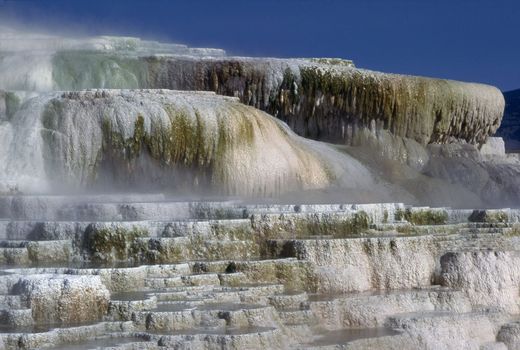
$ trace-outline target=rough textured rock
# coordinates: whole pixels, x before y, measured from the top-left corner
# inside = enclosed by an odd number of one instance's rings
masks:
[[[330,65],[304,60],[279,60],[232,58],[217,60],[190,60],[171,58],[148,59],[150,75],[149,86],[194,90],[213,90],[220,94],[239,96],[243,102],[265,110],[288,123],[293,130],[306,137],[335,142],[351,142],[359,127],[387,129],[398,136],[411,138],[423,144],[440,142],[445,143],[457,138],[473,143],[481,143],[499,127],[505,101],[497,88],[482,85],[374,72],[341,65]]]
[[[441,311],[447,312],[454,311],[460,313],[469,312],[473,309],[463,293],[441,288],[417,289],[403,289],[399,292],[394,291],[354,293],[334,295],[334,297],[325,297],[316,296],[316,300],[311,299],[310,309],[316,317],[321,327],[329,329],[343,329],[349,327],[372,328],[383,327],[391,315],[412,313],[419,309],[426,312]]]
[[[486,202],[496,206],[505,206],[509,205],[516,206],[520,199],[519,185],[520,165],[519,159],[513,156],[482,155],[474,146],[467,144],[442,145],[429,145],[430,157],[429,163],[423,169],[423,173],[431,177],[445,180],[449,183],[464,187],[476,194]],[[477,203],[468,201],[466,207]]]
[[[520,258],[517,252],[473,251],[467,252],[454,252],[444,255],[441,259],[441,284],[451,288],[461,289],[467,294],[473,305],[478,306],[501,308],[512,314],[518,313],[520,302],[518,295],[518,291],[520,286],[520,270],[518,262]]]
[[[163,195],[90,195],[84,197],[42,196],[0,196],[0,256],[27,256],[29,261],[7,261],[0,271],[0,343],[7,349],[58,347],[70,348],[75,344],[84,348],[157,349],[166,346],[184,349],[257,349],[261,348],[328,349],[496,349],[515,348],[519,342],[515,315],[518,311],[519,210],[454,210],[447,208],[408,207],[400,203],[360,204],[253,204],[240,201],[206,202],[173,202]],[[64,255],[55,253],[59,247],[69,247],[68,261],[62,261]],[[31,267],[33,257],[46,266]],[[157,256],[167,262],[158,263]]]
[[[26,297],[32,312],[32,316],[36,323],[42,324],[73,323],[81,323],[86,322],[99,321],[107,311],[110,298],[110,294],[108,290],[102,283],[98,276],[73,276],[53,275],[49,274],[24,277],[14,286],[14,291]]]
[[[456,349],[501,350],[518,347],[519,279],[520,209],[481,210],[445,208],[448,203],[467,208],[493,203],[518,205],[520,194],[520,158],[504,154],[501,139],[493,138],[484,143],[500,122],[504,98],[495,88],[482,85],[357,70],[350,61],[338,59],[275,59],[226,57],[222,51],[112,37],[68,39],[0,30],[0,88],[17,91],[0,92],[0,192],[0,225],[0,347],[10,349],[60,347],[135,349],[258,349],[263,348],[320,349]],[[240,195],[247,198],[206,202],[178,200],[174,190],[207,194]],[[92,190],[158,191],[162,194],[80,195],[75,191]],[[266,111],[283,120],[303,136],[341,143],[336,145],[301,138]],[[398,199],[411,203],[436,203],[441,208],[413,207],[389,201]],[[57,190],[73,190],[75,195],[34,195],[30,193]],[[91,87],[133,89],[51,92],[58,89],[77,90]],[[184,92],[142,88],[161,87],[217,92]],[[283,194],[275,199],[288,204],[269,204],[271,199],[248,198]],[[360,201],[380,204],[340,204]]]
[[[472,144],[430,145],[426,147],[413,140],[396,136],[387,131],[366,129],[358,133],[356,139],[359,147],[333,146],[297,137],[283,124],[261,111],[244,105],[233,99],[200,92],[192,93],[163,90],[98,90],[87,92],[51,93],[37,96],[8,93],[24,101],[9,119],[0,124],[0,142],[4,152],[0,152],[0,191],[14,193],[21,191],[25,193],[70,190],[117,188],[123,190],[132,187],[178,191],[196,190],[227,195],[263,196],[278,195],[289,192],[303,200],[344,200],[363,202],[390,201],[436,205],[450,204],[459,207],[506,204],[513,205],[519,201],[519,159],[484,155]],[[320,190],[313,193],[309,191],[294,194],[299,190]]]
[[[410,334],[412,339],[418,339],[420,346],[417,348],[428,349],[461,349],[474,350],[481,349],[485,344],[495,342],[496,327],[494,323],[494,319],[485,314],[475,313],[471,313],[455,315],[448,313],[429,313],[425,312],[420,314],[400,315],[390,318],[387,325],[396,329],[402,329],[405,333]]]
[[[494,157],[506,157],[505,143],[502,137],[490,137],[485,144],[483,144],[480,150],[481,155],[485,156]]]
[[[318,291],[330,293],[394,289],[404,289],[429,285],[435,272],[437,248],[435,242],[426,237],[404,239],[398,238],[369,238],[325,240],[302,240],[286,243],[299,259],[311,261],[317,268],[316,272],[318,277]]]
[[[503,96],[494,88],[482,85],[374,72],[355,68],[350,61],[338,59],[282,59],[227,57],[222,51],[143,41],[135,38],[104,37],[81,39],[70,39],[3,31],[0,41],[0,88],[26,91],[0,93],[0,149],[7,151],[0,153],[0,192],[5,193],[39,193],[59,189],[76,191],[86,187],[127,189],[132,188],[174,191],[196,188],[218,194],[271,196],[289,193],[286,198],[312,202],[324,201],[379,202],[399,201],[422,205],[485,206],[516,205],[520,199],[518,176],[519,161],[508,157],[493,158],[484,145],[480,155],[477,149],[498,126],[503,110]],[[342,143],[335,146],[295,138],[284,125],[275,123],[266,115],[231,100],[200,94],[181,95],[171,92],[109,91],[41,95],[42,91],[94,88],[161,88],[214,91],[222,95],[236,96],[242,102],[268,112],[287,123],[298,134],[321,140]],[[474,149],[460,157],[451,155],[452,142],[455,147]],[[40,47],[37,55],[31,50]]]
[[[502,342],[506,345],[508,350],[516,350],[520,349],[520,323],[516,322],[511,322],[513,323],[506,324],[501,327],[499,332],[497,336],[497,340]]]

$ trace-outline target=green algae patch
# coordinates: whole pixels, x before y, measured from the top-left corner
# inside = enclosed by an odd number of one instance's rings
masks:
[[[187,110],[170,105],[165,105],[164,109],[169,117],[170,122],[168,126],[158,125],[152,119],[149,133],[145,130],[143,117],[139,115],[135,121],[133,137],[125,139],[120,132],[116,131],[110,121],[104,120],[103,127],[104,153],[110,161],[132,161],[145,151],[163,168],[170,168],[185,173],[185,177],[177,172],[177,181],[181,176],[186,181],[192,181],[195,185],[222,184],[226,181],[228,174],[227,154],[233,151],[237,146],[246,147],[252,144],[255,137],[252,119],[246,118],[236,118],[230,126],[223,116],[218,116],[216,133],[209,130],[205,120],[196,110],[193,117]],[[127,169],[131,171],[135,167],[131,166]],[[188,175],[196,172],[196,177]],[[221,217],[226,217],[224,212]]]
[[[400,209],[396,210],[395,215],[395,221],[401,221],[405,220],[414,225],[445,225],[448,221],[448,213],[444,210],[436,210],[426,209],[412,210],[408,208],[404,210]]]
[[[191,259],[192,256],[193,242],[176,242],[169,240],[159,239],[155,239],[149,242],[149,246],[143,247],[144,249],[141,255],[148,261],[152,263],[178,263],[182,261]]]
[[[189,261],[233,259],[249,259],[253,257],[258,257],[258,246],[255,240],[251,239],[247,240],[233,240],[228,237],[219,239],[213,236],[209,237],[205,235],[194,234],[186,237],[143,239],[138,239],[144,243],[140,245],[134,244],[132,246],[136,258],[143,262],[156,263],[179,263],[185,261]]]
[[[253,229],[250,224],[239,225],[232,227],[227,227],[224,223],[214,222],[211,225],[211,231],[213,236],[218,239],[243,240],[252,240],[255,236]]]
[[[382,223],[386,224],[387,222],[388,224],[389,215],[388,211],[386,208],[383,212],[383,218]]]
[[[401,234],[406,235],[417,233],[415,229],[414,225],[407,224],[405,225],[399,225],[396,227],[396,231]]]
[[[32,241],[27,244],[27,250],[29,259],[33,264],[44,263],[49,261],[58,262],[67,262],[71,261],[72,254],[73,248],[72,244],[64,244],[60,241]]]
[[[514,224],[513,226],[509,228],[504,230],[504,235],[507,237],[520,237],[520,224]]]
[[[369,229],[371,224],[371,220],[368,214],[364,211],[359,211],[351,215],[321,214],[315,213],[302,217],[287,215],[271,216],[267,215],[261,216],[252,216],[252,223],[253,229],[262,237],[266,239],[297,238],[328,236],[337,238],[360,235]]]
[[[507,212],[500,210],[474,210],[470,216],[469,219],[470,222],[494,223],[509,223],[509,216]]]
[[[501,97],[489,87],[466,84],[445,80],[403,76],[351,69],[336,70],[332,68],[314,67],[300,67],[301,79],[300,94],[305,97],[298,109],[308,111],[306,135],[316,138],[335,141],[344,141],[349,136],[342,131],[346,126],[370,128],[373,122],[376,127],[389,130],[392,134],[413,139],[422,144],[448,142],[452,136],[474,144],[484,143],[488,133],[475,133],[475,127],[467,120],[478,121],[484,130],[494,130],[498,127],[497,120],[500,116],[503,102]],[[334,127],[324,130],[324,125],[334,125]],[[310,128],[314,124],[317,128]]]
[[[275,280],[283,284],[287,291],[299,291],[304,290],[310,292],[316,292],[318,285],[318,280],[311,263],[303,261],[298,261],[298,263],[282,263],[276,264],[275,275]]]
[[[307,220],[297,221],[296,232],[305,235],[306,232],[310,236],[325,236],[330,235],[336,238],[346,237],[360,235],[369,229],[371,221],[367,213],[363,211],[355,212],[350,218],[332,218],[332,220],[325,220],[321,221]]]
[[[102,124],[103,140],[103,148],[106,153],[110,155],[110,158],[114,158],[119,156],[128,159],[135,159],[141,152],[145,136],[144,125],[144,118],[140,115],[138,115],[134,123],[134,135],[126,139],[118,132],[113,130],[112,124],[108,119],[104,119]]]
[[[139,238],[145,237],[149,236],[148,231],[137,227],[127,228],[117,226],[115,227],[94,228],[88,233],[87,247],[93,259],[99,261],[127,261],[125,260],[136,258],[137,250],[135,246]]]
[[[246,276],[249,281],[254,281],[257,283],[282,283],[287,291],[302,290],[313,292],[317,290],[318,280],[312,264],[308,262],[295,260],[289,261],[266,260],[258,262],[234,262],[230,270],[234,272],[241,272]]]
[[[165,164],[183,164],[189,166],[205,167],[210,165],[212,161],[212,151],[211,144],[206,142],[204,138],[207,133],[205,124],[198,113],[195,114],[195,121],[190,117],[187,112],[181,109],[177,109],[173,106],[167,105],[165,109],[170,119],[170,124],[169,128],[160,128],[152,124],[153,133],[146,138],[147,145],[153,158],[162,160]]]
[[[310,61],[316,63],[323,64],[340,66],[351,67],[355,67],[355,66],[352,60],[350,60],[339,58],[311,58]]]

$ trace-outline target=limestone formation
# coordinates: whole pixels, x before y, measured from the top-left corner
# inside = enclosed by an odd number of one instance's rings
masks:
[[[499,90],[489,86],[444,80],[388,74],[359,69],[344,65],[324,64],[311,60],[282,60],[235,58],[212,60],[199,59],[195,60],[162,57],[147,60],[149,75],[148,86],[166,88],[194,90],[211,90],[224,95],[238,96],[243,102],[264,110],[287,122],[290,127],[302,136],[337,143],[352,143],[359,129],[367,128],[388,130],[394,135],[415,140],[422,144],[449,142],[453,140],[463,140],[475,144],[482,144],[489,134],[493,134],[499,126],[504,107],[504,100]]]
[[[0,256],[5,257],[0,278],[0,341],[6,349],[58,348],[163,349],[171,348],[210,349],[340,349],[515,349],[520,347],[517,318],[520,282],[518,266],[520,212],[515,209],[489,210],[455,210],[447,208],[411,207],[398,203],[364,205],[250,204],[243,202],[172,202],[162,195],[105,195],[80,197],[34,196],[1,196],[1,208],[12,208],[1,213],[0,228]],[[59,254],[38,255],[33,252],[52,248],[55,252],[68,246],[67,258]]]
[[[516,260],[519,258],[517,252],[475,251],[467,252],[455,252],[449,253],[441,258],[441,284],[448,287],[456,289],[460,289],[466,292],[472,304],[505,309],[510,313],[517,313],[519,308],[518,289],[520,274]],[[496,291],[490,294],[489,290]]]
[[[503,139],[490,137],[500,125],[505,100],[496,88],[479,84],[381,73],[355,68],[351,61],[333,58],[291,59],[228,57],[222,50],[193,48],[123,37],[67,38],[0,29],[0,349],[14,349],[290,349],[450,349],[520,349],[520,267],[520,157],[505,152]]]
[[[166,91],[104,91],[46,95],[30,100],[17,112],[13,121],[0,126],[7,152],[1,152],[4,163],[0,175],[6,188],[12,181],[19,190],[41,192],[57,189],[99,186],[141,186],[145,188],[162,188],[172,191],[181,189],[204,190],[228,195],[265,196],[293,190],[327,187],[334,179],[335,175],[328,164],[301,139],[296,136],[286,127],[265,113],[239,103],[236,99],[216,96],[210,93],[189,93]],[[352,159],[350,167],[355,171],[356,162]],[[365,169],[366,175],[364,181],[371,177]]]
[[[355,68],[351,61],[338,59],[274,59],[227,57],[223,51],[144,41],[136,38],[102,37],[83,39],[70,39],[5,30],[0,39],[0,88],[6,89],[0,96],[0,148],[7,152],[0,152],[0,193],[38,193],[137,188],[187,193],[196,190],[220,195],[279,196],[311,202],[348,199],[354,202],[376,202],[399,201],[423,205],[483,206],[514,205],[518,202],[519,159],[509,156],[496,157],[478,149],[499,125],[503,109],[503,96],[494,88],[482,85],[374,72]],[[342,143],[334,146],[297,138],[286,127],[256,109],[246,107],[235,100],[198,93],[182,93],[163,90],[102,90],[58,93],[48,92],[54,90],[76,90],[86,88],[163,88],[187,90],[206,90],[237,97],[240,101],[265,111],[286,122],[295,133],[317,139]]]
[[[177,45],[148,42],[133,38],[102,37],[79,40],[23,34],[7,31],[0,39],[0,52],[6,52],[0,58],[0,90],[76,90],[92,88],[163,88],[181,90],[205,90],[239,98],[243,102],[263,110],[285,121],[298,134],[320,140],[351,144],[360,129],[385,129],[397,136],[410,138],[422,144],[451,142],[461,140],[480,145],[499,127],[504,108],[504,98],[498,89],[485,85],[419,77],[381,73],[355,68],[350,61],[338,59],[278,59],[227,57],[223,51],[208,49],[191,49]],[[33,41],[42,48],[37,55],[30,52],[34,49]]]
[[[107,311],[110,294],[108,290],[102,283],[98,276],[69,276],[46,274],[39,274],[41,275],[22,277],[13,287],[12,293],[20,295],[26,300],[28,306],[32,312],[32,318],[35,324],[67,324],[82,323],[96,321],[100,321]],[[52,260],[51,256],[47,261]]]

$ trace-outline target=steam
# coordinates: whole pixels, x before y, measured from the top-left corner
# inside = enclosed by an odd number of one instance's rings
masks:
[[[126,57],[159,56],[167,55],[195,57],[199,56],[210,57],[221,57],[226,55],[225,50],[208,48],[191,48],[185,45],[142,40],[135,37],[100,36],[96,37],[74,38],[41,33],[29,33],[5,27],[0,27],[0,89],[9,90],[24,90],[46,92],[62,89],[64,84],[60,84],[59,77],[67,72],[67,67],[60,66],[63,62],[57,59],[57,54],[62,53],[72,55],[72,60],[81,58],[73,52],[87,57],[94,54],[93,59],[98,59],[97,65],[103,70],[94,74],[106,74],[112,72],[113,76],[108,78],[118,78],[118,71],[124,77],[135,72],[125,70],[121,61]],[[93,80],[91,76],[90,81],[96,82],[97,86],[87,86],[91,88],[110,88],[112,83],[101,79]],[[70,80],[85,79],[86,77],[70,76]],[[121,88],[138,87],[134,84],[133,86],[121,86]],[[103,56],[95,56],[96,53]]]

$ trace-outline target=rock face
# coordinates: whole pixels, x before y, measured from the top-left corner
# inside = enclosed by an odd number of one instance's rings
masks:
[[[449,209],[446,204],[467,208],[520,203],[520,158],[505,153],[502,138],[488,138],[499,125],[505,101],[497,89],[483,85],[373,72],[355,68],[350,61],[338,59],[277,59],[227,57],[223,51],[115,37],[70,39],[0,30],[0,95],[0,349],[67,348],[154,349],[476,349],[520,349],[519,301],[520,213],[519,209]],[[213,201],[189,201],[182,195],[212,196]],[[394,201],[442,206],[437,208],[408,206]]]
[[[352,143],[359,128],[385,129],[398,136],[410,138],[422,144],[435,143],[445,143],[457,139],[476,144],[483,143],[488,135],[493,133],[499,126],[504,107],[504,101],[499,90],[489,86],[434,79],[388,74],[364,70],[338,64],[325,64],[310,60],[281,60],[232,58],[216,60],[185,60],[173,58],[147,59],[150,86],[194,90],[213,90],[220,94],[238,96],[243,102],[264,110],[287,122],[290,127],[302,136],[337,143]]]
[[[143,41],[135,38],[104,37],[76,40],[4,31],[0,40],[0,88],[11,90],[0,93],[0,192],[25,193],[114,188],[118,190],[133,188],[188,192],[192,190],[219,195],[271,196],[289,193],[316,201],[344,198],[358,202],[391,201],[433,205],[476,206],[516,205],[520,197],[518,187],[518,159],[504,156],[496,157],[478,149],[497,128],[503,109],[503,97],[494,87],[450,81],[388,74],[356,69],[350,61],[338,59],[273,59],[226,57],[223,51]],[[239,100],[222,98],[205,93],[183,93],[163,90],[100,90],[96,92],[60,93],[44,92],[55,90],[95,88],[159,88],[213,91],[222,95],[236,96]],[[287,127],[257,109],[266,111],[283,120],[298,134],[343,145],[332,146],[295,137]]]
[[[462,186],[477,194],[487,202],[497,206],[506,204],[515,206],[520,200],[520,193],[518,189],[520,165],[518,158],[514,155],[507,155],[498,150],[493,151],[491,155],[480,152],[474,147],[470,145],[453,144],[444,146],[430,145],[430,160],[422,172],[429,176],[445,180],[450,183]]]
[[[319,281],[318,286],[319,291],[335,292],[339,293],[368,291],[375,290],[407,289],[419,286],[430,285],[435,270],[437,250],[435,243],[422,237],[403,240],[396,238],[366,238],[338,240],[306,240],[295,242],[293,247],[298,253],[298,259],[311,261],[315,265],[319,267],[317,271]]]
[[[141,41],[135,38],[104,37],[81,40],[39,37],[37,45],[46,47],[34,54],[31,44],[36,38],[8,32],[0,40],[0,90],[76,90],[90,88],[158,88],[213,91],[219,94],[239,97],[242,102],[259,108],[287,122],[294,131],[303,136],[336,143],[351,143],[360,128],[385,129],[397,136],[410,138],[422,144],[451,142],[458,139],[475,144],[483,144],[489,134],[493,134],[500,124],[504,106],[503,96],[496,88],[484,85],[383,73],[354,68],[350,61],[335,59],[275,59],[228,57],[218,50],[191,49],[181,46]]]
[[[110,298],[110,293],[106,287],[102,284],[99,276],[64,276],[48,274],[34,276],[22,277],[19,281],[13,288],[15,293],[23,295],[26,299],[32,312],[32,317],[35,324],[66,324],[83,323],[96,321],[100,321],[107,311]]]
[[[210,93],[186,93],[163,90],[153,91],[103,91],[43,95],[30,101],[22,106],[11,122],[4,123],[0,128],[7,151],[0,152],[4,162],[2,171],[4,184],[14,182],[20,190],[28,190],[31,186],[40,191],[52,188],[53,179],[59,179],[59,186],[84,187],[98,184],[163,188],[174,190],[183,189],[200,189],[228,195],[271,195],[292,190],[321,188],[329,185],[336,175],[306,140],[300,138],[275,119],[260,111],[242,104],[233,98],[220,97]],[[353,171],[364,171],[353,159],[350,166]]]
[[[506,148],[511,151],[518,151],[520,148],[520,90],[515,90],[504,93],[506,104],[503,121],[500,127],[497,131],[497,136],[503,137],[506,142]]]
[[[489,306],[503,309],[511,313],[518,313],[520,302],[518,295],[518,291],[520,283],[520,271],[517,262],[520,257],[517,252],[470,251],[468,252],[455,252],[444,255],[441,259],[441,284],[451,288],[464,290],[473,304]],[[489,293],[492,290],[496,292]]]
[[[455,210],[447,208],[410,207],[399,203],[365,204],[253,204],[237,201],[209,202],[173,201],[162,195],[92,195],[88,196],[0,196],[0,257],[3,266],[0,270],[0,344],[7,349],[62,347],[137,349],[332,349],[514,349],[520,347],[519,326],[516,320],[519,304],[520,273],[518,262],[520,249],[519,228],[520,211],[516,209],[488,210]],[[51,246],[70,249],[66,259],[57,254],[34,254]]]

